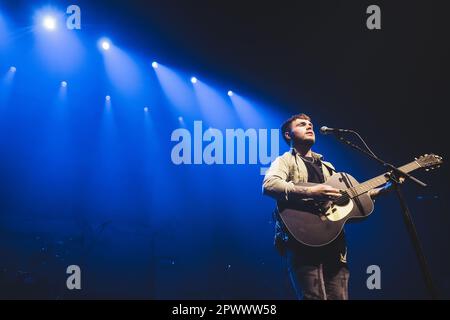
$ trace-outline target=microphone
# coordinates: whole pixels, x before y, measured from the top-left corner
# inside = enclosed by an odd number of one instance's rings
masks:
[[[327,134],[334,134],[348,132],[352,132],[352,130],[345,129],[331,128],[330,128],[326,126],[322,126],[320,129],[320,131],[321,133],[326,135]]]

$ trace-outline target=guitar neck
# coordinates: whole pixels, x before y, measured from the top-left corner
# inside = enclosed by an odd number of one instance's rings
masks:
[[[376,177],[366,181],[356,186],[347,189],[347,193],[352,197],[355,197],[365,193],[372,189],[376,188],[386,183],[389,179],[385,173]],[[407,173],[411,172],[421,167],[415,160],[403,166],[399,167],[400,170]]]

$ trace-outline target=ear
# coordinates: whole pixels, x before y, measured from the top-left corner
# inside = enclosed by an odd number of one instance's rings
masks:
[[[288,131],[284,132],[284,134],[285,138],[289,141],[291,141],[291,132],[289,131]]]

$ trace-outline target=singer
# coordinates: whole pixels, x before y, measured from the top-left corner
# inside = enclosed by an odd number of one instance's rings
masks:
[[[309,115],[299,114],[291,117],[282,124],[281,131],[284,139],[291,149],[274,160],[266,173],[263,183],[263,193],[277,200],[304,199],[311,199],[315,201],[331,200],[341,195],[340,190],[324,184],[327,179],[336,172],[332,164],[323,160],[323,156],[312,151],[315,140],[314,128]],[[347,265],[347,248],[344,231],[333,241],[326,245],[318,247],[307,246],[298,242],[293,238],[280,218],[277,209],[274,213],[275,225],[275,238],[274,244],[281,256],[285,259],[292,285],[298,299],[331,299],[348,300],[348,289],[349,269]],[[388,190],[388,186],[370,190],[369,195],[373,198]],[[303,182],[317,183],[313,186],[301,186]]]

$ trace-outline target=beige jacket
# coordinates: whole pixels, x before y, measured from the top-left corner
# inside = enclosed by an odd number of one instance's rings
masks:
[[[291,193],[294,189],[294,185],[300,183],[308,181],[308,174],[306,166],[304,162],[293,147],[291,150],[276,158],[272,163],[270,167],[266,172],[263,182],[263,194],[270,196],[278,200],[288,200]],[[335,169],[331,163],[322,160],[322,156],[322,155],[312,152],[312,157],[319,159],[322,161],[322,170],[326,181],[330,176],[330,170],[325,166]]]

